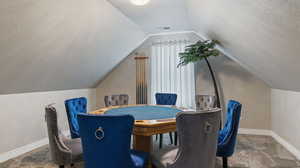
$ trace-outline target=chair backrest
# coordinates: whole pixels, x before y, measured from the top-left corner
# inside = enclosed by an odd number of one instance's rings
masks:
[[[68,118],[68,120],[71,136],[73,138],[78,138],[80,137],[78,121],[77,120],[77,114],[80,113],[86,113],[87,111],[87,99],[84,97],[79,97],[81,98],[77,98],[66,100],[65,102],[65,106]]]
[[[197,110],[208,110],[216,107],[216,100],[215,96],[211,95],[196,95],[196,106]]]
[[[175,162],[171,165],[167,168],[181,168],[185,167],[190,168],[215,168],[216,153],[217,143],[217,137],[219,128],[219,124],[221,116],[221,109],[216,109],[212,111],[183,112],[178,113],[176,119],[177,129],[179,137],[179,148],[177,156]]]
[[[133,116],[127,115],[117,116],[101,115],[97,115],[79,114],[78,118],[83,149],[85,164],[85,168],[97,168],[101,167],[106,168],[134,168],[133,162],[130,156],[130,146],[131,136],[134,120]]]
[[[124,105],[128,105],[129,100],[129,96],[126,94],[122,94],[118,95],[114,95],[106,96],[104,98],[105,105],[106,107],[113,106]]]
[[[155,96],[156,100],[156,104],[159,105],[176,105],[177,98],[177,94],[171,93],[156,93]]]
[[[224,127],[220,132],[219,134],[218,151],[218,155],[227,156],[227,157],[231,156],[234,152],[239,124],[242,106],[239,102],[232,100],[231,99],[228,103],[227,108],[227,118],[226,123]]]
[[[48,134],[49,143],[50,151],[51,158],[53,162],[59,165],[62,165],[66,163],[70,163],[71,161],[71,151],[68,150],[70,149],[65,148],[63,143],[61,139],[60,140],[59,132],[60,132],[58,128],[57,121],[57,113],[55,108],[49,105],[45,109],[45,119],[47,124]],[[64,157],[62,157],[62,152],[63,154]]]

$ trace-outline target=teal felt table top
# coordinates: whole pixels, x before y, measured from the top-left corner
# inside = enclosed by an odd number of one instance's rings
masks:
[[[181,112],[181,110],[174,108],[170,107],[154,106],[132,106],[128,107],[114,108],[106,111],[105,114],[112,115],[121,115],[128,114],[134,116],[135,120],[156,120],[161,119],[176,118],[176,114],[179,112]]]

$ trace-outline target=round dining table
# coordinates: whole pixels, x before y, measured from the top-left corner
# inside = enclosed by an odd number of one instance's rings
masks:
[[[165,133],[172,132],[176,131],[176,114],[183,111],[187,111],[187,109],[179,108],[174,106],[156,105],[127,105],[123,106],[113,106],[99,109],[95,111],[89,112],[90,114],[99,115],[120,115],[127,114],[132,115],[135,119],[133,131],[133,149],[146,152],[151,152],[153,147],[152,146],[152,135],[162,134]]]

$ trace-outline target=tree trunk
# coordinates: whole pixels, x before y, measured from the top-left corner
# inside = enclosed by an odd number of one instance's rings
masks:
[[[207,58],[205,58],[205,60],[208,66],[211,76],[213,81],[214,89],[216,97],[216,102],[217,100],[216,104],[218,108],[221,108],[219,93],[216,81],[214,74],[214,73],[210,64]]]
[[[219,108],[221,108],[220,97],[219,98],[219,93],[215,77],[214,73],[210,64],[207,58],[205,58],[205,60],[209,69],[213,82],[215,94],[216,96],[216,106]],[[222,128],[222,118],[220,121],[220,131]],[[223,116],[222,114],[221,116]],[[221,111],[222,113],[222,110]]]

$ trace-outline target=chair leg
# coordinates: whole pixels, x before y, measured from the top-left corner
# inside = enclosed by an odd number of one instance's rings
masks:
[[[64,165],[59,165],[59,168],[64,168]]]
[[[173,137],[172,132],[169,132],[170,142],[172,145],[173,143]]]
[[[174,145],[177,146],[178,142],[178,137],[177,130],[174,134],[174,142],[175,140]]]
[[[163,141],[163,134],[159,134],[159,149],[163,148],[162,147]]]
[[[228,168],[228,158],[227,157],[224,157],[222,158],[223,162],[223,168]]]

